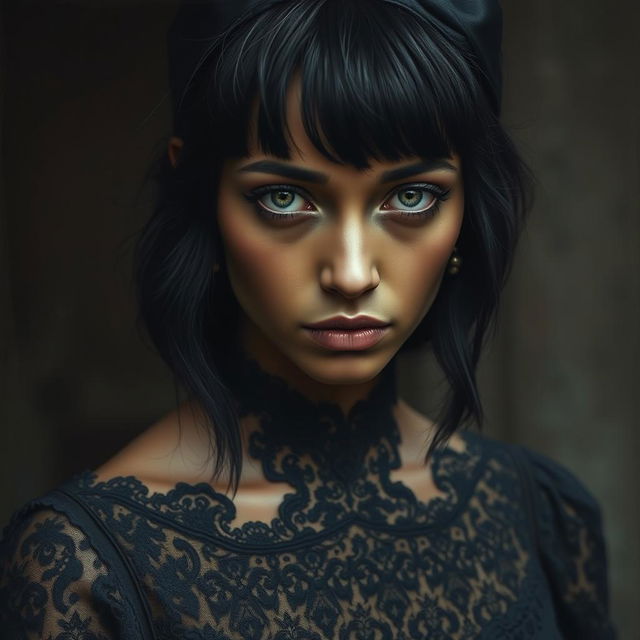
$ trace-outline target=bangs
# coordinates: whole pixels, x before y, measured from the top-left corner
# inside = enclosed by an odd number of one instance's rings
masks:
[[[331,161],[366,169],[370,159],[397,161],[404,157],[446,157],[471,145],[478,126],[478,114],[490,111],[477,103],[487,101],[471,70],[464,39],[386,0],[301,0],[276,4],[244,24],[235,25],[210,52],[206,102],[217,153],[230,157],[247,157],[250,134],[264,153],[289,160],[290,144],[286,119],[288,94],[294,79],[301,78],[301,114],[305,131],[316,149]]]

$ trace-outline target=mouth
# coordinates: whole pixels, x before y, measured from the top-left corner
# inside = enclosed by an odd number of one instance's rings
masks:
[[[383,326],[375,326],[351,328],[331,327],[324,328],[306,327],[304,328],[315,342],[328,349],[338,351],[361,351],[371,348],[382,340],[389,330],[390,325]]]

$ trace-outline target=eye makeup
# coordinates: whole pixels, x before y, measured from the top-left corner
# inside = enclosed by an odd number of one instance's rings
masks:
[[[298,186],[283,184],[260,186],[244,194],[245,199],[253,204],[257,215],[261,218],[279,223],[291,222],[296,219],[308,219],[317,217],[309,214],[319,211],[313,203],[310,194],[304,189]],[[433,218],[439,210],[441,205],[450,195],[451,188],[445,189],[433,183],[413,183],[400,185],[387,194],[380,210],[392,217],[409,218],[415,220],[425,220]],[[261,201],[264,196],[272,194],[271,202],[275,208],[279,205],[273,201],[273,194],[291,194],[304,200],[305,206],[303,210],[298,209],[292,212],[271,209]],[[404,209],[387,205],[388,200],[392,199],[399,194],[416,193],[428,194],[431,198],[428,206],[421,209]],[[423,202],[424,196],[419,199],[418,204]],[[290,203],[284,206],[291,206]]]
[[[270,220],[289,221],[295,218],[308,217],[307,213],[311,211],[317,211],[317,209],[305,209],[306,213],[298,211],[294,212],[290,212],[273,210],[259,201],[266,195],[271,195],[275,194],[290,193],[303,199],[307,204],[311,204],[312,197],[307,191],[299,187],[283,184],[277,184],[258,187],[243,195],[247,200],[253,204],[257,214],[261,217]]]
[[[451,189],[444,189],[437,185],[430,183],[415,183],[408,185],[401,185],[397,187],[388,195],[383,204],[382,210],[394,215],[398,214],[403,217],[430,219],[436,215],[442,203],[449,197]],[[421,209],[400,209],[392,207],[386,208],[384,206],[388,200],[395,198],[399,194],[415,192],[421,192],[429,194],[432,198],[429,205]]]

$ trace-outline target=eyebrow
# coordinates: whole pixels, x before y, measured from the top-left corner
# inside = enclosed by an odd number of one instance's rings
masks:
[[[239,172],[256,172],[274,174],[307,182],[323,184],[329,182],[329,175],[276,161],[263,160],[248,164],[238,169]],[[456,168],[450,163],[443,159],[426,159],[416,163],[384,172],[381,176],[379,182],[380,184],[409,177],[421,173],[441,169],[453,172],[457,172]]]

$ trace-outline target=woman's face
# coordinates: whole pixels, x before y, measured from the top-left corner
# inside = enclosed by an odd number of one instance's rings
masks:
[[[464,205],[463,182],[459,157],[437,158],[427,162],[415,157],[396,162],[372,162],[369,171],[333,163],[322,156],[307,138],[299,112],[297,90],[289,92],[288,121],[293,143],[290,161],[266,155],[250,143],[249,156],[225,162],[218,191],[218,219],[229,279],[242,311],[241,335],[245,347],[267,371],[281,375],[301,389],[331,384],[334,398],[339,385],[360,386],[374,380],[426,315],[437,294],[461,228]],[[390,324],[379,343],[361,350],[333,350],[317,343],[305,325],[338,315],[351,317],[366,314]]]

